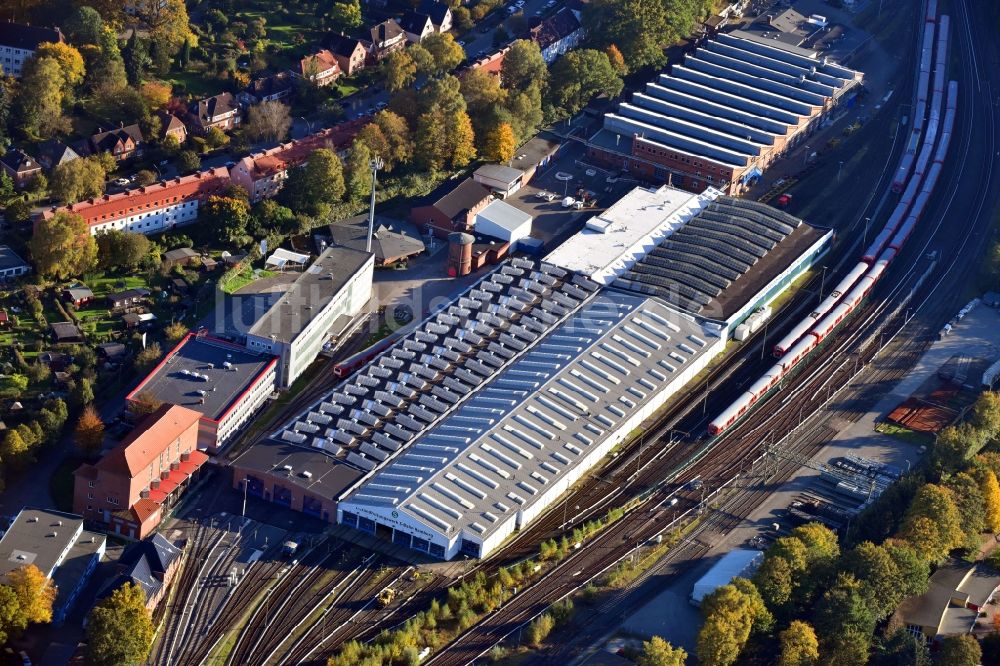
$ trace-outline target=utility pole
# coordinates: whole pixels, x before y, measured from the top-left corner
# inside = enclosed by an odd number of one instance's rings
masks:
[[[372,244],[374,229],[375,203],[377,176],[377,172],[384,167],[384,162],[380,156],[376,155],[370,160],[369,164],[372,174],[372,181],[369,216],[369,223],[366,250],[370,254],[372,250]]]

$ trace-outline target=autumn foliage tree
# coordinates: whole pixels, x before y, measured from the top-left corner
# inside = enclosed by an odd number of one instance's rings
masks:
[[[650,641],[643,642],[643,650],[637,660],[638,666],[684,666],[687,658],[687,652],[682,648],[673,646],[667,641],[658,636],[653,636]]]
[[[918,490],[905,516],[900,531],[900,536],[911,544],[916,551],[925,559],[936,562],[944,559],[950,551],[962,542],[961,519],[950,490],[942,486],[934,484],[926,484]]]
[[[105,425],[93,405],[87,405],[81,413],[75,431],[75,438],[78,448],[87,455],[93,455],[101,451],[103,444]]]
[[[482,158],[488,161],[501,162],[505,162],[509,160],[513,157],[517,147],[517,143],[513,129],[509,123],[501,123],[486,134]]]
[[[135,665],[144,663],[151,649],[154,635],[154,627],[148,610],[145,605],[146,599],[142,588],[133,583],[128,582],[96,605],[89,614],[87,626],[87,663],[96,666],[112,666]]]
[[[64,280],[70,277],[79,276],[95,267],[97,262],[97,244],[86,223],[79,214],[68,212],[58,212],[51,217],[39,219],[29,245],[38,272],[46,276]]]
[[[790,623],[788,628],[779,634],[780,652],[777,662],[778,666],[811,666],[817,662],[819,657],[819,644],[814,630],[807,622],[795,620]]]
[[[136,394],[129,400],[128,411],[135,417],[140,418],[146,415],[153,413],[163,405],[163,401],[151,393],[144,391]]]

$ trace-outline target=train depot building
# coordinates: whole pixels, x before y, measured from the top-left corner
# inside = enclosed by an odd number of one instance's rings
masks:
[[[665,187],[635,189],[543,259],[512,257],[272,435],[234,461],[236,488],[442,559],[485,556],[554,505],[570,487],[722,352],[733,328],[755,309],[767,304],[824,253],[833,234],[762,204],[732,199],[712,188],[699,194]]]
[[[773,161],[809,138],[837,106],[852,98],[863,80],[863,74],[839,65],[813,51],[795,47],[748,32],[734,31],[704,42],[697,50],[662,74],[604,118],[603,127],[586,141],[589,160],[652,182],[667,183],[696,193],[713,186],[728,194],[740,194],[760,176]]]

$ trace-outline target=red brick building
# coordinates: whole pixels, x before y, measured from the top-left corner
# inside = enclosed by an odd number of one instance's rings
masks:
[[[430,232],[439,238],[446,239],[452,232],[467,232],[472,230],[477,214],[493,200],[491,192],[471,178],[467,178],[457,186],[453,186],[450,181],[427,196],[422,205],[414,207],[411,211],[410,220],[423,232]]]
[[[154,530],[208,459],[207,455],[196,449],[201,413],[180,406],[164,405],[146,418],[115,448],[94,464],[84,464],[75,471],[74,511],[88,520],[103,524],[108,532],[132,539],[143,539]]]

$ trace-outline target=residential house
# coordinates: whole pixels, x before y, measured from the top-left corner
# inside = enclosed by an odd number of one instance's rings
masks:
[[[71,303],[78,307],[89,303],[94,297],[92,290],[84,285],[67,288],[62,291],[62,299]]]
[[[134,156],[141,156],[143,148],[143,135],[137,123],[108,131],[103,131],[90,136],[90,149],[95,153],[108,152],[118,161],[126,160]]]
[[[0,159],[0,165],[11,179],[16,187],[24,189],[36,176],[42,172],[42,166],[37,161],[22,150],[14,148],[7,151]]]
[[[286,180],[290,169],[302,165],[315,150],[322,148],[329,148],[343,155],[357,134],[368,122],[367,117],[341,123],[333,127],[324,129],[309,135],[301,140],[293,140],[267,150],[247,156],[238,161],[230,170],[230,176],[232,183],[241,187],[248,192],[252,203],[275,196]]]
[[[422,204],[415,207],[411,210],[410,220],[424,233],[433,233],[436,237],[444,239],[454,232],[467,232],[472,230],[477,214],[493,200],[490,191],[469,177],[456,186],[448,182],[438,188],[424,199]]]
[[[151,295],[148,290],[140,288],[137,288],[109,294],[106,297],[106,302],[109,307],[113,309],[119,309],[137,305],[145,301]]]
[[[31,271],[31,266],[24,260],[11,248],[5,245],[0,245],[0,281],[5,281],[25,275]]]
[[[972,564],[956,560],[948,560],[931,577],[928,589],[924,594],[905,599],[896,612],[906,629],[916,635],[923,635],[930,644],[950,636],[970,633],[975,629],[981,612],[994,603],[1000,591],[1000,573],[982,562]]]
[[[376,25],[369,30],[370,36],[369,56],[371,61],[380,62],[392,52],[405,48],[408,39],[405,32],[396,21],[390,19]]]
[[[38,162],[46,169],[50,171],[58,166],[79,158],[80,156],[75,150],[63,142],[54,139],[45,142],[39,146]]]
[[[426,37],[435,32],[434,26],[430,17],[410,10],[404,13],[399,22],[400,27],[404,30],[407,40],[412,43],[419,43]]]
[[[256,104],[266,101],[272,101],[285,99],[291,96],[293,91],[293,79],[291,74],[288,70],[271,75],[254,79],[239,95],[239,102],[246,105]]]
[[[132,330],[147,331],[152,329],[155,325],[157,319],[154,313],[140,313],[130,312],[123,315],[121,318],[124,325],[127,330]],[[186,285],[182,279],[178,278],[175,281],[179,280]]]
[[[125,344],[118,342],[106,342],[97,345],[97,353],[100,358],[106,361],[113,362],[117,362],[126,358],[128,353],[128,349]]]
[[[302,58],[300,62],[300,77],[318,86],[326,86],[335,82],[341,73],[340,66],[335,56],[328,49],[322,49],[316,53]]]
[[[146,234],[158,233],[175,227],[192,223],[197,219],[199,206],[211,196],[220,192],[231,183],[229,174],[224,166],[134,189],[122,193],[107,195],[65,206],[46,209],[41,215],[41,219],[47,219],[60,212],[73,212],[83,217],[93,235],[102,231],[114,229]]]
[[[34,54],[40,44],[45,43],[60,43],[64,41],[64,37],[58,28],[49,28],[16,23],[8,21],[0,24],[0,70],[2,74],[16,78],[21,77],[23,64]]]
[[[361,40],[334,34],[329,34],[323,41],[324,45],[336,58],[342,72],[347,76],[351,76],[365,67],[368,51]]]
[[[127,583],[137,585],[145,595],[147,611],[152,612],[163,599],[183,560],[183,550],[158,533],[146,539],[127,545],[116,563],[116,574],[98,594],[98,600],[105,598]]]
[[[77,325],[71,322],[57,322],[49,324],[53,334],[53,338],[56,343],[75,343],[84,342],[83,333]]]
[[[208,459],[207,455],[197,449],[198,435],[201,413],[180,406],[166,404],[146,417],[120,444],[94,464],[82,464],[75,473],[73,509],[89,520],[102,524],[109,532],[131,539],[144,539],[158,526],[165,510],[169,511]]]
[[[545,62],[551,64],[560,56],[579,45],[582,41],[584,36],[584,30],[580,22],[578,14],[566,7],[565,6],[530,30],[530,39],[538,44]]]
[[[182,120],[172,113],[166,111],[162,111],[158,114],[161,121],[160,139],[164,139],[172,135],[179,144],[183,144],[187,138],[187,129]]]
[[[189,108],[189,113],[195,127],[201,134],[214,127],[224,131],[228,131],[236,127],[241,121],[241,112],[238,102],[232,93],[226,92],[199,100],[191,104]]]
[[[490,54],[471,63],[468,67],[469,70],[476,70],[490,74],[496,78],[500,78],[505,55],[510,49],[509,45],[494,53]]]
[[[56,593],[52,606],[52,623],[57,626],[61,625],[105,553],[107,537],[83,529],[84,520],[81,516],[52,510],[26,507],[18,512],[0,540],[0,577],[6,579],[7,575],[28,564],[34,565],[53,583]]]
[[[419,13],[429,16],[434,26],[435,31],[441,33],[447,32],[452,28],[453,16],[452,12],[448,4],[435,0],[422,0],[416,10]]]

